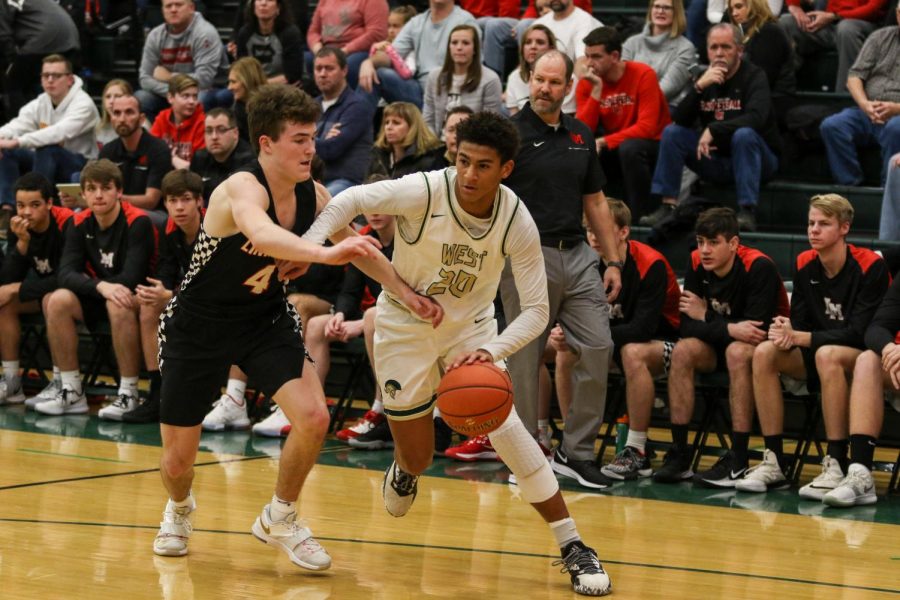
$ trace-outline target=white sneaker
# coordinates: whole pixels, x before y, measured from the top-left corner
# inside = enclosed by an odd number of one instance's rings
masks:
[[[878,500],[875,492],[874,479],[871,472],[864,466],[858,463],[853,463],[849,465],[847,474],[834,489],[824,494],[822,501],[827,505],[833,507],[847,507],[873,504]]]
[[[296,513],[292,513],[282,521],[272,521],[269,512],[269,505],[266,505],[253,524],[251,530],[254,536],[261,541],[284,551],[293,563],[306,569],[315,570],[327,570],[331,565],[331,557],[323,547],[313,538],[310,530],[302,521],[298,523],[296,519]]]
[[[410,474],[400,469],[396,462],[392,462],[385,474],[382,485],[383,499],[387,512],[395,517],[402,517],[409,511],[417,494],[417,483],[418,477]]]
[[[191,505],[184,507],[176,507],[170,498],[167,503],[159,531],[154,541],[153,548],[154,553],[161,556],[185,556],[188,552],[188,540],[192,532],[192,525],[190,521],[190,515],[196,508],[196,502],[191,495]]]
[[[824,495],[839,485],[845,476],[838,461],[826,455],[821,463],[823,471],[808,484],[802,487],[799,491],[800,497],[811,500],[822,501]]]
[[[247,407],[245,399],[242,396],[240,404],[228,394],[224,393],[213,405],[212,409],[204,418],[202,425],[202,430],[213,431],[222,431],[226,429],[232,429],[237,430],[250,428],[250,421],[247,415]]]
[[[98,416],[102,419],[116,421],[122,421],[122,414],[129,412],[137,407],[139,403],[139,398],[135,395],[120,393],[112,403],[104,407],[98,411]]]
[[[287,436],[290,431],[290,422],[284,414],[280,407],[276,408],[269,417],[253,425],[252,432],[255,434],[267,437],[282,437]]]
[[[736,482],[735,487],[738,491],[753,492],[759,493],[774,489],[780,489],[790,485],[783,473],[778,462],[776,455],[768,449],[765,449],[762,462],[748,469],[744,477]]]
[[[62,387],[53,399],[42,402],[35,405],[35,410],[41,413],[50,415],[81,414],[87,413],[89,409],[86,397],[83,391],[79,392],[67,387]]]
[[[39,403],[54,399],[61,389],[61,379],[51,379],[47,386],[36,395],[25,400],[25,406],[32,410]]]
[[[26,401],[25,395],[22,388],[21,379],[18,380],[17,390],[9,390],[8,381],[5,377],[0,382],[0,405],[5,405],[20,404]]]

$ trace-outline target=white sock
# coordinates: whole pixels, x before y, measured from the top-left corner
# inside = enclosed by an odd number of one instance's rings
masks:
[[[130,377],[121,376],[118,393],[121,395],[123,394],[131,396],[137,396],[138,394],[137,389],[139,377],[136,376]]]
[[[56,366],[54,365],[52,370],[53,372],[53,380],[58,382],[61,380],[60,369]]]
[[[247,383],[238,379],[229,379],[226,388],[226,392],[234,401],[239,406],[243,406],[245,399],[245,394]]]
[[[379,399],[374,399],[371,410],[379,414],[383,414],[384,410],[383,401]]]
[[[626,441],[626,445],[637,449],[641,454],[645,454],[645,448],[647,440],[647,432],[638,432],[632,429],[629,429]]]
[[[441,414],[439,409],[435,403],[433,410],[433,418],[436,419],[441,417]]]
[[[176,501],[170,498],[169,501],[174,508],[192,507],[194,503],[191,490],[188,494],[182,501]]]
[[[570,517],[549,523],[552,532],[559,547],[564,548],[570,543],[581,539],[579,535],[574,520]]]
[[[77,370],[60,372],[61,381],[64,388],[70,389],[78,393],[82,393],[82,381],[80,372]]]
[[[6,361],[2,361],[3,373],[5,379],[9,385],[9,390],[12,391],[18,387],[18,385],[12,385],[19,381],[19,371],[20,363],[18,360],[10,361]]]
[[[283,521],[291,514],[296,512],[295,503],[283,500],[277,497],[277,495],[273,495],[269,508],[269,515],[272,521]]]

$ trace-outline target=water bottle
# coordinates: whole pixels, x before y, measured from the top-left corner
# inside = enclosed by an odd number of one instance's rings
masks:
[[[616,455],[622,452],[626,446],[629,428],[629,422],[628,415],[624,414],[616,420],[616,437],[615,441],[616,449]]]

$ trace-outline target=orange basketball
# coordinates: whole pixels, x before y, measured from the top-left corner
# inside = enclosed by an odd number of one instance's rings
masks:
[[[491,433],[502,424],[510,413],[513,403],[512,385],[508,374],[491,363],[476,363],[471,365],[464,365],[446,373],[439,384],[437,395],[437,404],[443,419],[452,429],[465,436],[472,436]]]

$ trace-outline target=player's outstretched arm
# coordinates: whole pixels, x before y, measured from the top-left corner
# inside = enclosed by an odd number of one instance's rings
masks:
[[[268,199],[262,186],[252,177],[240,173],[227,180],[227,192],[234,224],[250,241],[256,250],[274,258],[296,262],[316,262],[328,264],[344,264],[355,258],[363,257],[374,258],[381,256],[379,243],[373,238],[364,236],[348,239],[334,246],[327,248],[301,238],[272,221],[265,209]]]

